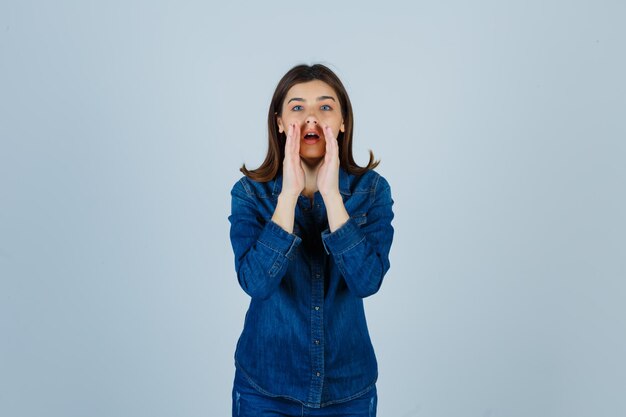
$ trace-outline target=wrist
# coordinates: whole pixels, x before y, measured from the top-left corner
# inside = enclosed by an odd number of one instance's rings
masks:
[[[335,201],[339,201],[343,202],[343,200],[340,193],[338,189],[333,189],[335,190],[324,192],[320,191],[320,193],[325,202]]]
[[[285,205],[290,206],[294,206],[298,203],[297,202],[299,196],[294,194],[285,192],[281,192],[278,197],[278,202]]]
[[[342,196],[337,192],[324,197],[324,202],[326,207],[329,229],[332,233],[348,221],[349,216],[344,205]]]
[[[288,233],[293,233],[294,220],[294,216],[297,199],[298,198],[281,192],[278,197],[276,208],[272,217],[272,221],[275,223]]]

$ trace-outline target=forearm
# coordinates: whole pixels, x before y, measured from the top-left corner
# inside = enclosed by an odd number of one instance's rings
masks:
[[[281,193],[278,198],[277,205],[272,217],[272,221],[278,225],[284,230],[289,233],[293,233],[294,225],[295,208],[297,201],[297,196],[288,195]]]
[[[231,240],[235,254],[235,265],[239,282],[244,291],[254,298],[266,299],[276,290],[287,270],[289,263],[295,256],[295,250],[301,242],[300,237],[288,233],[277,224],[271,221],[265,224],[259,233],[249,233],[256,226],[244,218],[238,219],[233,218],[233,226],[231,230]]]
[[[386,243],[371,242],[353,219],[349,219],[344,225],[334,232],[328,230],[322,233],[322,239],[327,252],[332,255],[350,290],[359,297],[366,297],[376,292],[379,288],[383,278],[389,267],[388,257],[389,247]]]
[[[393,227],[391,223],[393,216],[392,206],[393,202],[388,184],[384,181],[376,191],[376,196],[374,204],[368,208],[364,214],[354,219],[350,218],[341,226],[335,230],[330,229],[322,233],[322,239],[327,252],[332,255],[346,281],[347,285],[357,296],[366,297],[376,292],[379,288],[384,276],[390,267],[389,254],[393,238]]]
[[[235,267],[240,285],[249,296],[263,299],[271,296],[279,285],[301,241],[299,237],[284,230],[282,226],[273,221],[264,221],[265,217],[259,209],[259,201],[253,197],[245,181],[241,180],[233,188],[231,214],[228,219],[231,224],[230,233],[230,238],[235,258]]]
[[[345,208],[341,194],[337,191],[336,193],[332,193],[323,197],[326,208],[330,232],[333,232],[343,225],[349,219],[349,215]]]
[[[332,255],[333,256],[349,288],[359,297],[366,297],[377,292],[381,285],[384,276],[389,268],[388,252],[377,245],[372,245],[365,236],[361,236],[351,244],[350,249]]]

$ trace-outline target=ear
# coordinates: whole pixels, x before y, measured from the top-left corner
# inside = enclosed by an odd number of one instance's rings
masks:
[[[344,133],[345,133],[345,128],[343,120],[342,123],[340,127],[340,131]]]
[[[278,127],[279,133],[283,133],[284,132],[284,128],[283,124],[282,119],[279,115],[278,117],[278,113],[275,113],[277,123]]]

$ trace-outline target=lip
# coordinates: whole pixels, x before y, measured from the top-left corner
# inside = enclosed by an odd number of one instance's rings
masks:
[[[301,137],[305,144],[311,145],[315,144],[320,141],[322,137],[321,132],[318,131],[314,129],[311,129],[304,131],[301,136]],[[306,135],[310,133],[314,134],[318,136],[315,138],[306,138]]]

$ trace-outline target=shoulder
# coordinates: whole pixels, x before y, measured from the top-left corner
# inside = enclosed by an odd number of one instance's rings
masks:
[[[232,195],[245,196],[253,198],[269,198],[276,193],[276,179],[266,182],[257,182],[243,175],[233,186],[231,192]]]
[[[352,194],[363,193],[370,193],[374,194],[388,190],[390,186],[387,180],[372,168],[361,175],[348,175],[348,180],[350,189]]]

